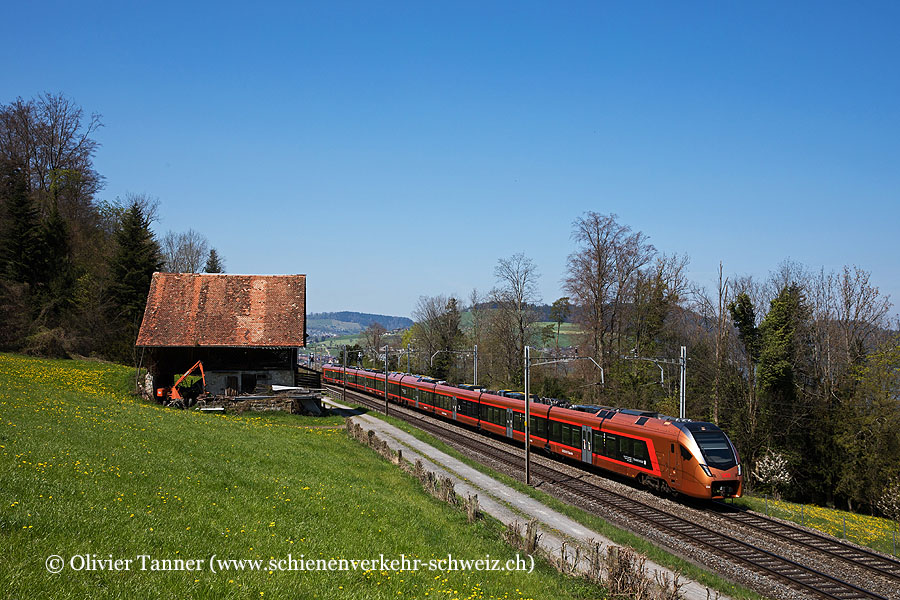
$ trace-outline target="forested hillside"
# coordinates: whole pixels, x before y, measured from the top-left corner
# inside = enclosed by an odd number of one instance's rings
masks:
[[[160,241],[150,227],[156,218],[159,200],[143,193],[107,200],[100,198],[105,179],[92,165],[99,144],[93,137],[102,124],[100,114],[88,114],[72,100],[61,94],[44,94],[28,101],[20,98],[0,107],[0,349],[47,356],[93,355],[131,363],[134,357],[134,345],[153,271],[162,270],[180,272],[223,272],[225,262],[200,232],[169,232]]]
[[[307,316],[307,328],[310,336],[323,335],[339,335],[359,333],[374,323],[378,323],[388,331],[407,328],[412,326],[413,322],[410,318],[346,311],[333,312],[312,313]]]

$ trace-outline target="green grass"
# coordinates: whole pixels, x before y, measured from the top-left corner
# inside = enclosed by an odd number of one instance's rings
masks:
[[[900,535],[897,523],[888,519],[811,505],[806,505],[751,496],[745,496],[732,502],[736,505],[743,506],[760,513],[773,516],[807,526],[839,538],[846,539],[857,544],[875,549],[888,554],[900,555]]]
[[[566,347],[577,346],[579,341],[578,337],[583,333],[581,326],[573,323],[562,323],[559,329],[559,347]],[[540,322],[535,325],[541,329],[550,326],[554,335],[553,339],[547,343],[548,347],[556,347],[556,340],[557,322]]]
[[[749,589],[726,580],[662,549],[647,540],[620,528],[595,515],[566,503],[547,493],[526,485],[518,480],[493,470],[465,456],[455,449],[429,434],[413,427],[404,421],[371,410],[370,414],[386,421],[485,474],[490,476],[520,492],[524,493],[620,545],[630,547],[652,560],[704,585],[736,599],[760,600],[764,597]],[[353,407],[359,406],[348,402]]]
[[[4,553],[0,576],[0,588],[6,597],[221,598],[595,598],[600,591],[580,580],[567,578],[541,564],[533,574],[464,571],[246,572],[141,572],[136,561],[130,571],[71,571],[51,575],[45,568],[46,557],[87,554],[135,560],[142,553],[158,559],[196,558],[205,565],[211,555],[229,559],[311,558],[348,559],[404,555],[425,560],[450,553],[461,558],[510,557],[515,553],[499,541],[501,530],[493,519],[467,525],[463,511],[452,509],[425,494],[418,482],[343,434],[333,417],[321,419],[249,413],[239,417],[173,410],[134,400],[125,392],[133,381],[130,368],[94,362],[40,360],[0,354],[0,537]]]

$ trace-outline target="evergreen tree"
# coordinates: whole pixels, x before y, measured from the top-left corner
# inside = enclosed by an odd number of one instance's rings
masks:
[[[794,406],[797,394],[795,387],[795,359],[797,355],[797,328],[803,312],[802,295],[797,285],[789,285],[782,289],[778,296],[772,300],[770,310],[759,329],[760,340],[758,380],[760,390],[773,403],[784,409],[788,409]]]
[[[801,287],[793,283],[785,286],[770,305],[770,309],[760,327],[760,348],[758,374],[758,389],[768,427],[768,438],[773,446],[786,452],[791,462],[791,468],[795,475],[795,485],[805,494],[822,495],[830,490],[832,474],[827,470],[829,449],[834,443],[821,444],[821,437],[832,435],[827,415],[817,403],[814,386],[808,379],[812,349],[809,344],[809,310]]]
[[[37,291],[39,295],[38,303],[42,319],[41,325],[52,328],[61,324],[65,313],[72,305],[74,287],[76,278],[72,261],[69,228],[67,222],[61,215],[54,201],[48,216],[41,225],[39,233],[40,250],[36,259],[39,266],[37,280],[39,287]]]
[[[215,248],[212,248],[209,253],[204,269],[205,273],[224,273],[224,265]]]
[[[116,348],[114,352],[121,359],[130,356],[140,323],[142,318],[153,273],[159,270],[161,266],[160,248],[150,228],[150,222],[139,203],[133,202],[125,212],[115,236],[117,248],[110,265],[110,294],[114,312],[113,317],[121,324],[121,334],[114,344]]]
[[[738,338],[743,346],[744,368],[746,375],[747,384],[744,388],[745,402],[739,407],[734,416],[739,425],[738,430],[742,452],[751,463],[768,447],[769,441],[763,438],[762,432],[765,419],[761,414],[759,396],[756,386],[756,373],[760,355],[760,331],[756,324],[756,312],[748,293],[741,292],[727,307],[738,334]]]
[[[0,201],[2,201],[6,226],[0,232],[0,257],[3,267],[2,277],[16,283],[35,284],[40,274],[39,258],[41,254],[41,224],[38,210],[30,196],[27,173],[22,167],[13,163],[4,161],[0,169]]]
[[[755,323],[755,310],[748,294],[741,292],[734,301],[728,304],[728,309],[731,315],[735,327],[738,331],[738,336],[753,364],[759,360],[759,330]]]

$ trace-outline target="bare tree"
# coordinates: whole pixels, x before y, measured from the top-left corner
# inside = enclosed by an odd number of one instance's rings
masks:
[[[537,268],[533,261],[521,252],[508,258],[500,258],[495,268],[495,275],[498,285],[490,294],[497,307],[492,321],[494,337],[499,341],[506,360],[508,376],[511,383],[519,385],[524,381],[524,347],[529,345],[535,334],[534,326],[537,321],[537,315],[532,306],[540,301],[537,287],[538,273]]]
[[[459,361],[454,361],[452,353],[462,349],[464,337],[460,328],[461,318],[458,300],[452,296],[439,295],[431,297],[420,297],[412,316],[417,320],[415,335],[417,348],[423,352],[422,358],[428,360],[427,365],[434,376],[450,380],[461,380],[463,373],[453,367]],[[437,352],[441,353],[434,357],[433,365],[431,358]]]
[[[164,259],[164,271],[175,273],[197,273],[201,272],[208,254],[208,241],[203,235],[190,228],[187,232],[179,233],[169,231],[162,239],[162,251]]]
[[[61,213],[68,219],[83,218],[84,209],[90,206],[94,195],[102,186],[103,178],[94,170],[92,160],[100,144],[91,137],[102,125],[99,114],[91,114],[88,118],[76,103],[62,94],[45,93],[32,100],[17,99],[8,105],[0,106],[0,154],[25,168],[44,215],[51,209],[50,202],[56,202]]]
[[[379,322],[373,322],[362,332],[366,347],[374,349],[376,356],[383,345],[382,339],[387,331],[385,327]]]
[[[847,364],[854,364],[874,345],[876,334],[884,329],[887,324],[886,317],[892,305],[888,297],[882,296],[878,288],[870,284],[870,272],[854,267],[845,266],[838,278],[838,304],[836,314],[838,326],[841,334],[842,350]]]
[[[631,232],[630,227],[618,223],[616,214],[605,215],[593,212],[588,212],[574,221],[572,237],[579,246],[569,256],[564,288],[577,306],[579,318],[587,330],[592,353],[602,365],[613,350],[611,345],[614,340],[620,345],[625,324],[622,313],[631,300],[638,274],[656,256],[656,251],[642,232]]]

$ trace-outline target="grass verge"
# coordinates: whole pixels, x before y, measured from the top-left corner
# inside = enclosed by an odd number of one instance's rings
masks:
[[[426,495],[415,480],[352,440],[329,418],[321,419],[245,413],[242,417],[175,410],[136,401],[125,392],[133,382],[130,368],[90,361],[52,361],[0,354],[0,535],[4,550],[0,587],[6,597],[217,598],[584,598],[600,596],[598,588],[562,575],[541,562],[534,573],[426,570],[285,571],[269,567],[270,560],[323,559],[409,558],[427,561],[452,555],[461,558],[511,558],[515,553],[500,541],[501,531],[490,519],[469,526],[465,515]],[[83,555],[132,561],[128,571],[78,569]],[[151,570],[154,560],[198,560],[199,570]],[[211,556],[244,562],[228,571],[210,572]],[[45,561],[50,555],[63,557],[63,572],[48,573]]]

